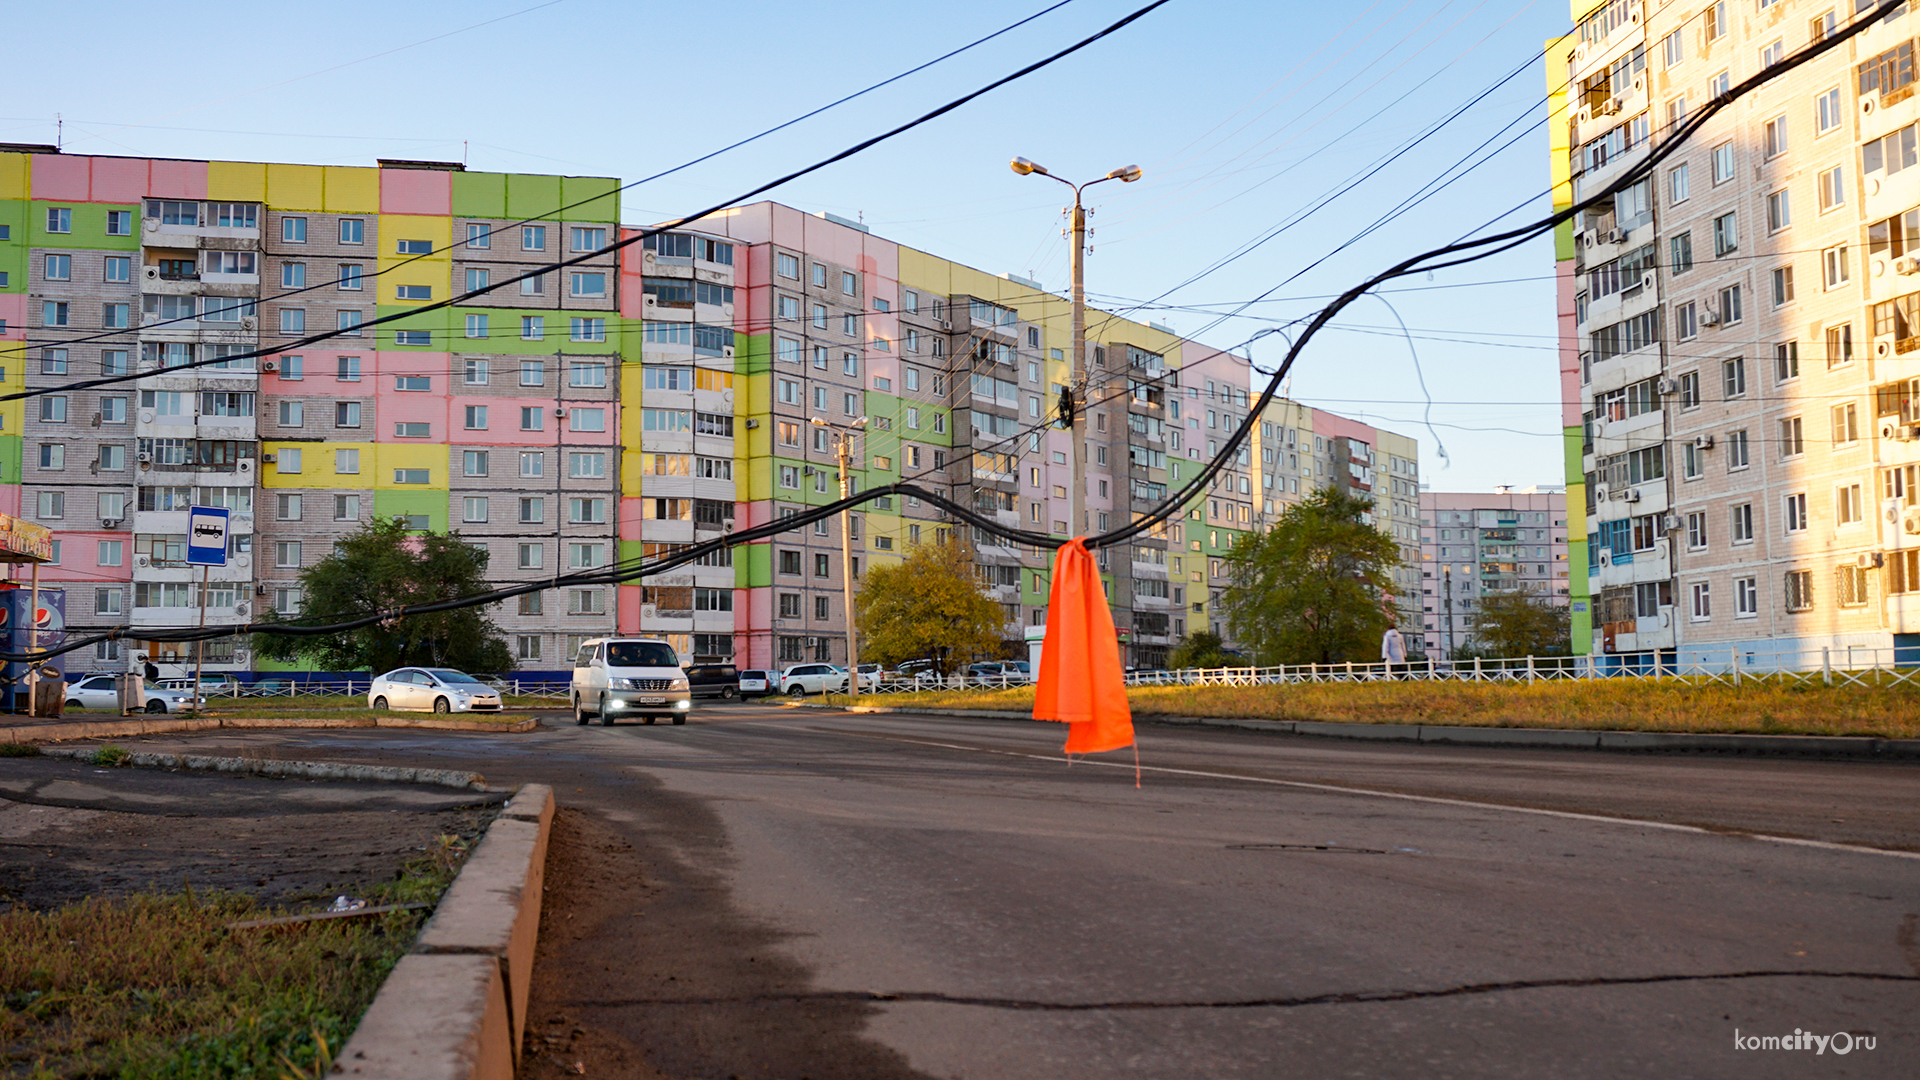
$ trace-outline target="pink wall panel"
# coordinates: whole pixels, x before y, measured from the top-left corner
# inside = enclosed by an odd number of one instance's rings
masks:
[[[149,190],[149,170],[151,163],[146,159],[96,157],[91,159],[91,197],[94,201],[127,203],[141,201]]]
[[[618,436],[619,416],[613,402],[602,400],[593,401],[563,400],[561,406],[571,411],[579,407],[600,408],[605,410],[605,422],[608,430],[600,432],[573,431],[571,415],[564,423],[568,425],[563,432],[565,445],[574,446],[609,446],[615,444]],[[547,433],[550,446],[553,433],[550,429]],[[558,419],[549,413],[548,422]],[[549,400],[546,407],[550,409],[554,407]]]
[[[417,352],[393,350],[376,352],[370,366],[371,372],[382,380],[380,391],[383,395],[392,391],[392,377],[399,375],[425,375],[434,379],[434,391],[443,393],[449,389],[452,381],[450,354],[438,352]],[[369,370],[369,363],[363,360],[363,371]],[[329,362],[327,374],[331,374],[332,366]],[[414,396],[410,391],[402,396]]]
[[[12,516],[19,516],[23,488],[16,484],[0,485],[0,512]],[[23,563],[21,569],[28,569]]]
[[[637,634],[641,628],[641,585],[622,585],[617,588],[617,630],[621,635]],[[556,661],[555,667],[567,666],[564,662]]]
[[[425,169],[381,169],[381,213],[448,215],[451,211],[451,172]]]
[[[618,252],[620,270],[619,293],[620,315],[630,319],[642,319],[644,310],[642,290],[643,258],[645,251],[640,243],[636,242]],[[620,239],[625,240],[637,236],[640,230],[622,228],[619,232]]]
[[[564,422],[553,416],[554,402],[552,398],[529,397],[518,398],[482,397],[463,398],[456,396],[449,416],[456,426],[449,429],[450,440],[456,443],[472,445],[482,444],[539,447],[553,447],[555,440],[555,424]],[[484,431],[468,431],[464,428],[466,404],[486,405],[488,409],[488,429]],[[520,414],[522,407],[536,408],[541,412],[542,431],[520,431]],[[573,443],[584,437],[567,432],[567,443]],[[616,422],[610,415],[609,424]]]
[[[157,197],[185,199],[206,199],[208,192],[208,164],[203,161],[191,161],[159,159],[151,162],[148,194]]]
[[[31,170],[33,199],[84,202],[90,199],[90,179],[89,158],[78,156],[38,154],[33,156]]]
[[[1581,425],[1583,411],[1579,383],[1579,344],[1576,301],[1577,282],[1573,260],[1563,260],[1557,266],[1556,292],[1559,345],[1559,366],[1562,388],[1563,427]]]
[[[448,399],[440,394],[393,391],[390,382],[376,390],[376,413],[378,424],[372,435],[375,441],[384,443],[409,444],[446,443],[452,429],[449,425],[451,409]],[[431,437],[424,439],[394,437],[394,424],[402,422],[423,422],[431,424]]]
[[[0,323],[4,323],[7,337],[16,337],[24,334],[26,324],[27,296],[23,293],[0,294]]]
[[[1313,433],[1317,436],[1332,438],[1342,437],[1359,440],[1377,446],[1377,431],[1371,426],[1357,420],[1314,409],[1313,414]]]

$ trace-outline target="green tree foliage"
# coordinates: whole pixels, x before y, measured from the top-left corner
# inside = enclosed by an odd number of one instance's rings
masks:
[[[948,673],[976,657],[999,655],[1005,617],[1002,608],[982,591],[975,577],[972,551],[957,539],[944,544],[913,544],[900,563],[872,567],[864,575],[856,598],[861,659],[890,666],[910,659],[939,658],[944,647]]]
[[[352,620],[386,609],[450,600],[487,591],[485,554],[454,534],[411,533],[402,518],[371,521],[339,542],[332,554],[301,572],[302,624],[330,624]],[[256,649],[282,662],[305,659],[321,670],[382,672],[407,665],[446,666],[476,672],[501,672],[515,666],[505,638],[486,613],[486,604],[381,622],[346,632],[309,636],[257,634]]]
[[[1471,651],[1486,657],[1507,657],[1564,655],[1570,652],[1570,618],[1568,609],[1556,606],[1529,587],[1514,591],[1484,594],[1470,622],[1478,646]]]
[[[1237,639],[1247,644],[1260,664],[1378,662],[1380,641],[1389,620],[1384,595],[1391,589],[1391,570],[1400,564],[1395,541],[1365,519],[1373,504],[1329,486],[1288,507],[1270,531],[1242,536],[1228,560],[1233,583],[1221,602]]]
[[[1170,669],[1195,668],[1220,668],[1244,663],[1225,651],[1222,637],[1210,631],[1197,630],[1180,641],[1170,652],[1167,662]]]

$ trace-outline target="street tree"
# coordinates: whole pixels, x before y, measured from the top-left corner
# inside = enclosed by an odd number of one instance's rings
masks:
[[[1528,587],[1517,590],[1483,594],[1470,623],[1478,647],[1472,651],[1487,657],[1549,656],[1570,653],[1570,617],[1568,609],[1554,605],[1549,599]]]
[[[1381,638],[1388,623],[1392,570],[1400,564],[1397,543],[1368,520],[1373,503],[1327,486],[1287,508],[1270,531],[1242,535],[1227,560],[1231,583],[1221,603],[1236,638],[1247,645],[1260,664],[1378,662]]]
[[[299,579],[303,606],[296,621],[313,626],[342,623],[394,608],[458,599],[488,591],[486,553],[451,533],[415,532],[400,518],[370,521],[337,543],[331,554],[302,571]],[[410,665],[454,667],[478,673],[511,670],[514,663],[504,635],[486,613],[486,604],[380,621],[354,630],[315,635],[257,634],[255,646],[263,655],[286,662],[305,659],[321,670],[379,672]]]
[[[862,579],[856,599],[861,659],[888,665],[925,657],[943,661],[946,675],[976,656],[993,656],[1000,651],[1005,617],[1001,606],[984,593],[975,575],[972,552],[956,538],[945,543],[911,545],[899,563],[870,567]]]
[[[1169,653],[1167,663],[1170,669],[1197,668],[1216,668],[1232,666],[1236,659],[1225,651],[1222,636],[1207,630],[1196,630],[1181,640]]]

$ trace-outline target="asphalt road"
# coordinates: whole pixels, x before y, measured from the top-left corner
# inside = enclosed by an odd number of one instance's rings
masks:
[[[1920,769],[1912,765],[1364,744],[1145,727],[1140,788],[1125,752],[1067,766],[1057,725],[838,714],[737,704],[705,709],[688,726],[557,727],[521,737],[404,731],[261,732],[143,740],[326,760],[378,760],[479,769],[493,782],[550,781],[570,815],[556,895],[582,918],[543,938],[532,1023],[579,1025],[611,1059],[588,1063],[588,1075],[1051,1077],[1920,1076]],[[1735,1037],[1795,1034],[1872,1038],[1849,1052],[1736,1048]]]

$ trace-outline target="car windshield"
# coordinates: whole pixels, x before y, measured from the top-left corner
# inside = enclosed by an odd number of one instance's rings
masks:
[[[678,667],[679,661],[676,651],[668,644],[657,642],[616,641],[606,644],[607,666],[624,668],[643,667]]]
[[[452,669],[425,669],[432,675],[438,678],[441,682],[449,684],[461,684],[484,685],[479,679],[460,671]]]

